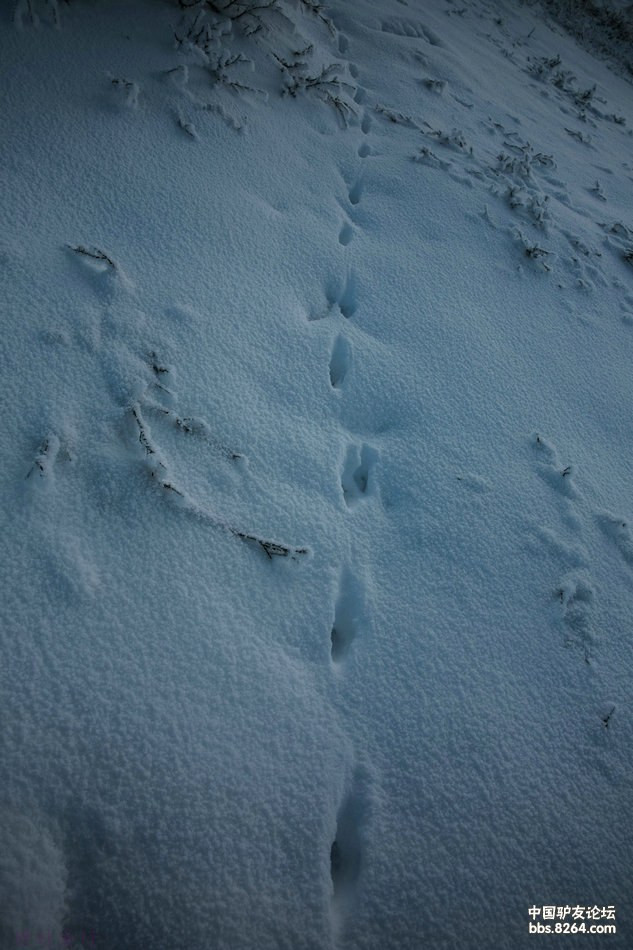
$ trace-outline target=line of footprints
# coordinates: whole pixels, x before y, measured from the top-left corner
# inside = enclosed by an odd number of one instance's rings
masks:
[[[330,869],[332,885],[332,908],[335,933],[339,933],[350,911],[363,860],[363,827],[368,818],[370,777],[362,766],[356,765],[352,772],[351,783],[338,809],[335,834],[330,851]],[[333,391],[342,394],[345,380],[352,366],[352,345],[344,329],[345,322],[353,318],[358,308],[358,291],[355,273],[348,260],[342,279],[335,277],[326,285],[327,311],[311,318],[319,321],[329,317],[341,321],[341,328],[333,342],[329,363],[329,381]],[[349,566],[344,566],[341,573],[331,632],[331,659],[333,670],[342,674],[346,659],[362,625],[364,587]],[[351,442],[345,451],[340,478],[344,504],[351,510],[376,492],[375,469],[380,456],[376,448],[364,443]],[[353,242],[356,224],[353,212],[363,199],[365,169],[362,161],[373,153],[366,139],[371,127],[371,118],[365,112],[360,123],[362,138],[357,150],[361,165],[358,175],[349,186],[344,204],[345,218],[340,226],[337,242],[347,250]],[[339,38],[339,52],[344,55],[349,47],[346,37],[341,34]],[[365,91],[359,86],[355,99],[358,104],[365,102]],[[357,69],[350,63],[350,72],[356,77]]]
[[[542,531],[542,535],[563,563],[567,563],[569,570],[559,581],[555,593],[560,604],[562,620],[566,632],[565,643],[580,648],[586,663],[590,662],[593,637],[592,609],[594,598],[594,590],[589,571],[589,554],[583,542],[581,522],[575,509],[575,503],[580,496],[574,481],[574,466],[562,464],[554,447],[541,434],[533,433],[532,443],[539,476],[563,498],[560,529],[556,532],[548,530]],[[561,530],[571,538],[566,542],[561,535]]]
[[[548,485],[562,496],[561,521],[559,530],[541,529],[540,536],[569,570],[560,578],[554,592],[559,603],[566,645],[579,649],[588,665],[592,663],[598,644],[595,633],[593,616],[595,597],[595,588],[590,571],[589,552],[583,540],[583,530],[576,506],[584,500],[574,481],[574,466],[561,464],[556,449],[540,434],[534,433],[531,440],[538,474]],[[593,517],[603,533],[616,548],[627,565],[633,568],[633,533],[628,523],[610,511],[594,510]],[[609,702],[600,714],[603,726],[608,729],[617,707]],[[560,529],[570,539],[565,541]]]
[[[347,506],[351,508],[360,500],[373,493],[374,485],[373,471],[378,460],[378,451],[368,445],[353,444],[348,447],[341,475],[341,485],[343,497]],[[326,287],[327,310],[311,317],[310,320],[321,320],[331,316],[351,320],[358,308],[357,282],[353,269],[348,263],[343,279],[333,277]],[[332,347],[329,363],[329,378],[332,389],[340,392],[352,365],[352,344],[343,331],[337,334]],[[348,190],[349,211],[340,229],[338,240],[343,247],[349,247],[354,236],[353,208],[360,203],[363,191],[364,168],[359,174]],[[362,160],[372,153],[368,143],[363,140],[356,151]],[[371,129],[371,117],[364,113],[361,122],[361,131],[365,137]],[[339,48],[342,53],[348,49],[346,37],[339,36]],[[357,102],[364,102],[365,92],[360,86],[355,97]]]

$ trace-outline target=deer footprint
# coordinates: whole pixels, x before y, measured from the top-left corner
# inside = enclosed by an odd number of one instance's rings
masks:
[[[364,858],[364,840],[365,828],[370,817],[371,807],[371,784],[369,775],[363,767],[357,767],[354,772],[350,788],[342,801],[337,814],[335,836],[330,849],[330,867],[332,883],[333,910],[340,924],[349,911],[363,870]]]
[[[372,495],[376,492],[375,467],[379,457],[378,451],[372,447],[364,444],[360,449],[356,444],[348,447],[346,458],[341,479],[342,490],[345,501],[348,507],[352,507],[361,499],[368,495]]]
[[[357,287],[357,282],[354,272],[350,267],[343,281],[336,278],[332,279],[326,289],[326,297],[328,304],[328,314],[337,308],[345,319],[349,319],[355,314],[358,306]]]
[[[351,343],[342,335],[339,335],[335,340],[330,358],[329,371],[330,382],[333,389],[340,389],[351,367],[352,355]]]
[[[362,586],[349,569],[345,568],[340,579],[338,596],[336,601],[334,619],[331,631],[331,657],[334,664],[340,664],[346,657],[360,629],[364,600],[364,592]]]
[[[345,247],[349,245],[353,239],[354,233],[352,226],[347,222],[342,225],[338,238],[340,244]]]

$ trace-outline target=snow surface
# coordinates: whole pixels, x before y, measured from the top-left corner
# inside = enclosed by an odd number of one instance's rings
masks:
[[[286,0],[232,20],[198,4],[20,0],[0,13],[2,80],[2,539],[2,704],[0,810],[0,946],[95,946],[105,950],[406,950],[410,948],[532,948],[528,908],[534,905],[616,906],[617,935],[549,937],[547,946],[627,948],[633,944],[632,697],[633,95],[630,81],[582,48],[534,4],[403,0],[336,0],[321,9],[307,0]]]

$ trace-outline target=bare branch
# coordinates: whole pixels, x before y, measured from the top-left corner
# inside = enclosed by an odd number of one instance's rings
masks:
[[[106,263],[114,270],[116,270],[116,266],[114,262],[106,253],[95,247],[86,247],[82,245],[76,245],[66,244],[67,247],[76,253]]]

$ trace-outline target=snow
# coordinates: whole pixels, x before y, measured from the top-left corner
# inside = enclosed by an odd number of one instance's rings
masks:
[[[531,906],[615,906],[617,934],[565,936],[571,947],[630,947],[633,850],[630,771],[633,562],[631,431],[633,301],[632,94],[626,64],[599,59],[534,4],[400,0],[312,3],[287,0],[238,19],[168,2],[19,2],[1,14],[2,110],[2,490],[2,776],[0,787],[0,948],[55,946],[166,950],[347,950],[532,947]]]

